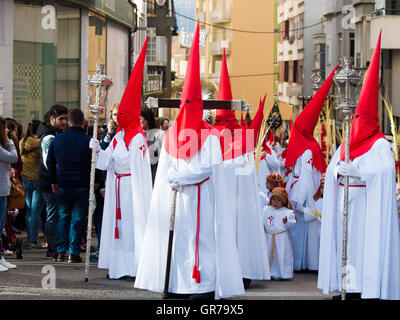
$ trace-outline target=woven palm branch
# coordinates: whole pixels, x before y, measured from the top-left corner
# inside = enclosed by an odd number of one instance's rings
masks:
[[[396,161],[399,161],[399,155],[400,137],[400,129],[396,124],[394,120],[392,108],[392,105],[382,96],[383,101],[387,111],[391,124],[391,130],[393,137],[393,151],[395,158]]]
[[[255,149],[255,164],[257,173],[258,173],[260,161],[261,159],[263,148],[263,142],[265,139],[267,134],[270,129],[273,122],[267,127],[268,124],[266,119],[264,118],[262,122],[258,138],[257,143]]]

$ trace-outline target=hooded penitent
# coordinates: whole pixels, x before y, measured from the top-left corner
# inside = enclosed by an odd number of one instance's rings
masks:
[[[200,150],[203,143],[211,132],[212,127],[203,120],[203,106],[201,85],[200,81],[199,42],[199,22],[195,32],[188,62],[181,98],[181,103],[178,116],[172,127],[167,131],[165,143],[165,147],[168,154],[176,158],[183,159],[188,159],[194,156]]]
[[[350,159],[352,160],[368,152],[378,138],[385,138],[383,134],[380,130],[380,125],[378,115],[378,104],[379,82],[380,49],[381,41],[381,31],[378,38],[378,39],[361,91],[358,105],[353,118],[350,136]],[[344,145],[341,151],[340,159],[343,161],[345,157],[345,150]]]
[[[235,157],[241,156],[245,153],[250,152],[252,149],[251,141],[247,141],[246,138],[245,132],[236,119],[235,112],[232,110],[220,109],[216,111],[216,119],[214,128],[218,130],[220,134],[220,140],[223,156],[223,160],[229,160]],[[224,49],[218,94],[218,100],[232,100],[232,94],[229,76],[226,60],[225,50]]]
[[[333,79],[335,73],[338,66],[336,67],[318,91],[300,114],[295,121],[292,128],[289,142],[286,153],[285,167],[293,166],[306,150],[311,150],[312,153],[313,165],[316,169],[322,173],[326,171],[326,165],[324,156],[318,143],[313,136],[315,127],[317,123],[326,98],[329,92]]]
[[[141,95],[143,76],[143,72],[146,56],[148,38],[146,38],[143,46],[130,77],[128,84],[125,90],[118,109],[117,120],[119,127],[117,133],[123,129],[125,133],[124,140],[127,148],[128,148],[131,140],[136,134],[141,133],[145,138],[145,133],[144,133],[140,123],[141,101]]]

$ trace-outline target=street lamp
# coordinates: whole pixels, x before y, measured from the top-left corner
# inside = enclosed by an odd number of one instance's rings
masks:
[[[352,67],[352,57],[343,57],[344,66],[333,78],[337,91],[336,99],[337,103],[336,109],[344,115],[345,119],[345,162],[349,164],[349,155],[350,123],[350,118],[354,113],[359,101],[359,95],[362,82],[362,78]],[[342,253],[342,286],[341,299],[346,300],[346,280],[347,258],[347,226],[348,204],[349,176],[344,176],[344,197],[343,220],[343,230]]]
[[[93,129],[93,138],[97,140],[98,119],[98,115],[103,113],[106,107],[107,101],[108,91],[112,85],[112,80],[104,74],[104,64],[99,63],[96,64],[96,72],[93,76],[89,76],[87,81],[88,91],[88,104],[94,120]],[[92,220],[92,216],[94,211],[94,193],[95,173],[96,151],[94,148],[92,151],[91,167],[90,182],[89,205],[88,223],[87,236],[85,268],[85,282],[88,282],[88,277],[90,256]]]

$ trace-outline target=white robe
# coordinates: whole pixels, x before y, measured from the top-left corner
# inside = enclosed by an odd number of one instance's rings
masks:
[[[319,262],[319,253],[321,221],[321,217],[318,215],[322,213],[323,198],[319,198],[316,202],[315,200],[313,206],[309,208],[304,208],[304,220],[306,224],[306,234],[305,239],[306,243],[305,246],[306,250],[305,259],[305,265],[306,269],[315,271],[318,270]]]
[[[293,255],[291,239],[287,230],[296,224],[295,216],[293,210],[283,207],[276,209],[271,206],[267,206],[263,208],[265,233],[268,250],[269,260],[271,264],[271,277],[276,278],[289,279],[293,277]],[[287,217],[287,221],[285,225],[282,221],[284,217]],[[275,244],[274,241],[274,236],[275,238]]]
[[[349,187],[347,262],[347,292],[359,292],[363,298],[400,299],[400,242],[396,198],[396,187],[394,157],[389,143],[384,139],[378,139],[370,150],[352,161],[360,168],[361,178],[350,178],[350,185],[362,183],[367,187]],[[340,159],[340,149],[339,147],[327,169],[325,182],[323,208],[323,216],[321,226],[321,236],[318,286],[325,294],[341,291],[343,218],[343,188],[337,178],[337,166]]]
[[[259,200],[259,191],[253,153],[251,152],[234,159],[235,163],[236,175],[238,189],[236,195],[237,231],[237,245],[239,250],[239,254],[243,278],[257,280],[270,280],[270,275],[269,264],[267,256],[267,248],[265,243],[263,225],[263,215]],[[227,198],[226,201],[232,201],[232,198]]]
[[[149,154],[146,141],[143,135],[138,134],[131,140],[128,151],[124,141],[124,132],[120,131],[114,138],[118,141],[114,151],[113,140],[105,151],[101,150],[97,156],[96,168],[107,171],[106,186],[98,266],[100,268],[109,269],[109,278],[116,279],[125,276],[135,277],[139,260],[150,203],[152,191],[152,185]],[[115,172],[119,174],[132,174],[129,176],[120,178],[120,195],[121,219],[118,223],[119,239],[115,239],[116,211],[116,179]]]
[[[205,140],[199,152],[194,155],[190,160],[177,159],[169,155],[163,146],[161,153],[152,198],[148,223],[146,228],[144,242],[135,283],[135,287],[158,292],[162,292],[164,288],[171,209],[172,189],[167,177],[168,168],[172,166],[182,174],[179,184],[184,185],[177,195],[169,288],[169,292],[184,294],[195,294],[215,291],[215,298],[229,297],[244,293],[243,284],[236,254],[237,250],[232,231],[232,213],[223,208],[223,199],[227,196],[224,187],[225,181],[220,169],[222,158],[219,137],[210,135]],[[197,220],[198,188],[194,184],[201,182],[208,178],[200,187],[200,213],[199,258],[200,283],[191,277],[195,261],[195,244]]]
[[[304,216],[303,207],[310,207],[313,202],[314,202],[313,197],[319,186],[321,177],[321,173],[312,165],[312,154],[311,150],[306,150],[297,160],[286,188],[288,192],[291,203],[295,211],[298,221],[294,227],[289,230],[292,241],[294,260],[294,270],[298,271],[306,268],[306,226],[304,220]]]

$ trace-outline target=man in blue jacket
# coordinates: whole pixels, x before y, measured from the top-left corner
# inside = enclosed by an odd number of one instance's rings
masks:
[[[91,150],[89,146],[90,137],[84,132],[84,117],[83,112],[79,109],[74,109],[69,111],[68,117],[69,127],[67,132],[57,135],[51,143],[47,159],[47,166],[51,177],[53,192],[57,192],[58,208],[58,214],[56,244],[56,252],[55,261],[61,262],[66,259],[66,250],[69,249],[68,263],[74,263],[81,262],[80,251],[80,247],[84,230],[85,220],[88,214],[89,196],[91,157]]]

